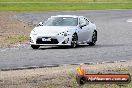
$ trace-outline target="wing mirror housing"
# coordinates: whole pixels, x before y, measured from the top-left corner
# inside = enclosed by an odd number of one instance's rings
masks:
[[[86,27],[86,23],[82,23],[80,26],[81,30],[85,25]]]
[[[43,22],[41,22],[37,25],[42,26],[44,25]]]

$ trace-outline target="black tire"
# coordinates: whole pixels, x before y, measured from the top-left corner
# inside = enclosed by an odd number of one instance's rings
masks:
[[[92,37],[92,42],[89,43],[90,46],[94,46],[96,44],[97,38],[97,31],[94,31]]]
[[[71,45],[72,48],[76,48],[78,46],[77,41],[78,43],[78,38],[77,34],[73,34],[72,38]]]
[[[41,46],[36,45],[31,45],[32,49],[37,49]]]

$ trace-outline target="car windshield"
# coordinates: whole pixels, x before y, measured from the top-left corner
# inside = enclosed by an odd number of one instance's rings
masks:
[[[52,17],[50,18],[46,21],[44,25],[47,26],[77,26],[78,22],[78,19],[77,18],[69,17]]]

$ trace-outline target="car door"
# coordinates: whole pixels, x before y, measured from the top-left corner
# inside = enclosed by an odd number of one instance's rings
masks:
[[[79,43],[83,43],[87,41],[85,40],[88,40],[89,29],[88,26],[86,19],[84,17],[80,17],[82,18],[79,18],[79,23],[80,27],[79,32],[78,41]]]
[[[90,21],[86,18],[84,18],[86,22],[86,33],[87,37],[86,35],[86,41],[89,41],[91,37],[90,38],[91,34],[91,28]]]

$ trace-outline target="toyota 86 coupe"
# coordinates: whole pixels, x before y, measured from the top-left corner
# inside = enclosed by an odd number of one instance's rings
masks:
[[[38,26],[37,26],[31,31],[30,36],[30,44],[33,49],[37,49],[41,46],[69,46],[73,48],[74,48],[81,44],[89,44],[90,46],[94,46],[96,44],[97,38],[97,33],[96,26],[93,22],[89,21],[86,17],[81,16],[69,15],[58,15],[56,16],[51,16],[48,20],[44,22],[40,22]]]

